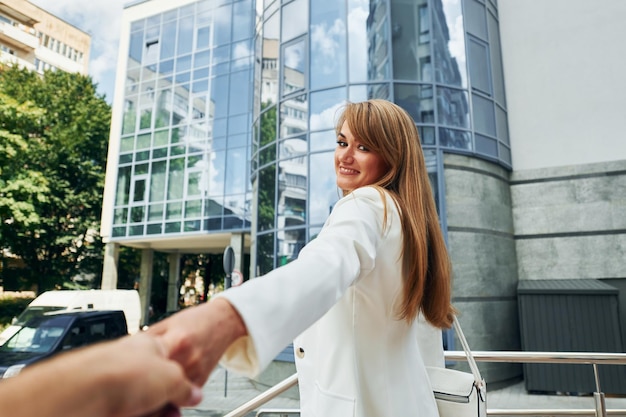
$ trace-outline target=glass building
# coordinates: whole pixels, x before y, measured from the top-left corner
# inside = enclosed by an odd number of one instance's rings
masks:
[[[174,3],[156,0],[130,2],[124,9],[101,232],[107,245],[102,287],[116,287],[115,254],[121,244],[143,249],[141,287],[144,306],[148,305],[151,253],[158,251],[170,254],[170,289],[175,293],[180,253],[222,253],[227,245],[235,248],[236,266],[247,280],[293,260],[304,245],[317,235],[338,197],[333,166],[334,121],[343,103],[374,98],[390,99],[408,111],[417,124],[454,270],[454,303],[465,315],[471,345],[478,350],[517,350],[520,346],[516,293],[518,279],[538,279],[557,262],[554,256],[539,273],[531,269],[557,237],[576,245],[580,230],[550,232],[552,226],[567,218],[568,209],[558,211],[554,202],[545,202],[545,213],[556,213],[553,222],[546,222],[545,231],[535,229],[536,208],[525,208],[524,201],[550,196],[544,171],[524,176],[515,176],[509,131],[499,15],[505,6],[510,19],[521,5],[500,5],[494,0],[186,0]],[[517,365],[485,364],[484,373],[490,382],[518,377],[522,369]],[[551,177],[586,182],[599,168],[581,168],[578,176],[555,171]],[[506,76],[519,77],[518,67],[511,66]],[[560,207],[571,207],[575,202],[564,197]],[[599,235],[620,235],[609,227]],[[540,188],[528,194],[530,182]],[[607,166],[606,171],[624,172]],[[616,272],[605,271],[605,278]]]

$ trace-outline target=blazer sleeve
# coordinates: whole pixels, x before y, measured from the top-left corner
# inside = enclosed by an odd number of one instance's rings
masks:
[[[229,369],[250,376],[257,375],[297,336],[324,315],[341,297],[350,285],[362,275],[366,274],[374,268],[377,250],[383,236],[383,222],[385,206],[382,199],[385,194],[371,187],[365,187],[355,191],[338,201],[319,235],[302,249],[297,259],[259,278],[253,279],[238,287],[232,288],[218,295],[227,299],[240,314],[247,328],[248,335],[234,342],[223,355],[221,363]],[[393,210],[391,198],[386,197],[388,210]]]

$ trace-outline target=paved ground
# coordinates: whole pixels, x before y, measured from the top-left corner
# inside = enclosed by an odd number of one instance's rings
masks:
[[[192,409],[183,410],[183,417],[221,417],[261,393],[249,379],[229,373],[226,378],[225,371],[218,367],[204,387],[204,398],[201,404]],[[566,409],[577,410],[584,409],[593,410],[595,406],[593,396],[546,395],[528,394],[525,389],[523,380],[505,388],[488,391],[488,410],[527,409]],[[297,409],[299,405],[297,400],[282,396],[276,398],[265,405],[261,409]],[[617,397],[607,396],[605,402],[607,410],[615,409],[626,410],[626,396]],[[626,417],[626,411],[624,413],[608,415]],[[254,417],[257,412],[251,412],[245,417]],[[283,417],[279,414],[273,414],[273,417]]]

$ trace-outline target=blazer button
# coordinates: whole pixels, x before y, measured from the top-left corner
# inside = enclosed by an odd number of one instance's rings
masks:
[[[302,347],[298,347],[296,350],[296,356],[300,359],[304,358],[305,354],[304,349]]]

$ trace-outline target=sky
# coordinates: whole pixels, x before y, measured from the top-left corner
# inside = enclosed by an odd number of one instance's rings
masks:
[[[115,76],[117,60],[121,18],[123,7],[130,0],[29,0],[34,4],[91,35],[91,46],[89,68],[89,74],[98,88],[98,93],[105,96],[107,102],[112,104],[115,82]]]

